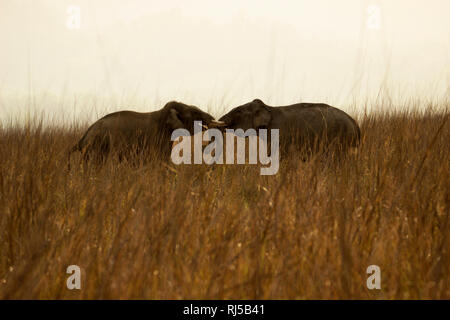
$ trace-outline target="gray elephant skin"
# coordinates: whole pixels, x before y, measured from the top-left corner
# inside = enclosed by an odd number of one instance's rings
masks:
[[[141,113],[130,111],[121,111],[109,114],[103,117],[90,126],[78,143],[73,147],[69,153],[69,162],[71,152],[79,151],[83,153],[85,160],[94,160],[97,162],[102,162],[111,154],[117,156],[119,160],[128,159],[132,158],[141,160],[146,158],[155,159],[168,160],[170,156],[172,143],[171,136],[173,130],[182,128],[186,129],[193,135],[194,121],[201,121],[204,126],[213,126],[217,123],[211,115],[201,110],[197,107],[174,101],[168,103],[161,109],[157,111],[145,113]]]
[[[261,129],[279,129],[280,155],[283,156],[289,155],[292,150],[304,152],[311,154],[317,152],[320,148],[324,147],[329,150],[332,145],[338,147],[339,150],[345,150],[349,147],[356,147],[360,141],[360,129],[356,121],[343,111],[329,105],[320,103],[301,103],[285,106],[275,107],[267,105],[258,98],[253,101],[235,108],[218,120],[225,122],[226,128],[246,130],[252,128],[256,130]],[[268,131],[268,136],[270,139],[270,134]]]

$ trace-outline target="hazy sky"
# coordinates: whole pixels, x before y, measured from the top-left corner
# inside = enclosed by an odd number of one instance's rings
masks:
[[[374,101],[376,96],[397,101],[413,98],[447,97],[450,83],[450,0],[277,0],[220,0],[0,0],[0,116],[32,109],[44,110],[48,114],[99,114],[117,109],[154,110],[173,99],[200,106],[217,115],[230,108],[258,97],[269,103],[282,105],[301,101],[323,102],[349,109],[355,101],[358,108],[363,108],[365,98]]]

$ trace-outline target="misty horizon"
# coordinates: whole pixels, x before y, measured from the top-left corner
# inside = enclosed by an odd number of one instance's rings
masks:
[[[208,110],[217,116],[232,108],[257,97],[272,105],[284,105],[297,102],[322,102],[359,112],[378,100],[400,104],[407,100],[448,101],[450,75],[449,40],[450,31],[445,12],[450,12],[450,4],[445,1],[431,1],[425,5],[418,1],[399,1],[394,4],[386,1],[345,1],[338,4],[328,1],[288,1],[282,6],[267,0],[264,5],[251,1],[207,6],[205,1],[170,1],[165,4],[139,1],[41,1],[2,2],[0,36],[6,45],[0,54],[0,107],[3,119],[25,112],[41,112],[55,116],[59,114],[83,115],[87,112],[100,114],[125,108],[140,111],[154,111],[170,100],[179,100]],[[80,8],[80,27],[73,29],[68,28],[69,6]],[[380,9],[379,25],[369,28],[373,14],[367,11],[370,5]]]

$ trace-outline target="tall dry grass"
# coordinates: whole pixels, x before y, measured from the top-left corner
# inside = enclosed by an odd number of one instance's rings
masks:
[[[65,152],[82,134],[82,128],[5,127],[0,130],[0,298],[79,299],[143,298],[148,299],[304,299],[318,298],[349,299],[450,299],[449,214],[449,159],[450,123],[448,113],[399,111],[394,113],[372,114],[361,118],[362,143],[357,154],[338,161],[320,158],[305,162],[292,159],[282,162],[280,170],[275,176],[260,176],[256,166],[165,166],[149,165],[138,168],[111,162],[100,168],[75,165],[68,172]],[[73,264],[82,267],[82,289],[70,291],[66,287],[66,267]],[[366,268],[373,264],[381,267],[381,290],[368,290]]]

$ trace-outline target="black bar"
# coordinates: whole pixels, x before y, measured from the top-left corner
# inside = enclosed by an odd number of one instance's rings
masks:
[[[63,320],[67,316],[80,318],[98,316],[103,318],[113,316],[114,318],[123,317],[127,320],[133,318],[139,314],[141,319],[281,319],[313,319],[326,317],[332,319],[338,317],[366,319],[376,317],[382,320],[388,316],[397,315],[404,319],[410,316],[416,317],[422,313],[431,319],[433,313],[439,313],[444,316],[447,312],[450,305],[449,301],[410,301],[362,300],[347,300],[343,301],[331,300],[297,300],[293,301],[281,300],[155,300],[142,301],[138,300],[109,300],[95,301],[91,300],[85,301],[78,300],[74,301],[64,300],[53,301],[47,300],[35,301],[8,300],[0,302],[1,313],[9,311],[17,317],[23,313],[42,314],[47,316],[54,315]]]

